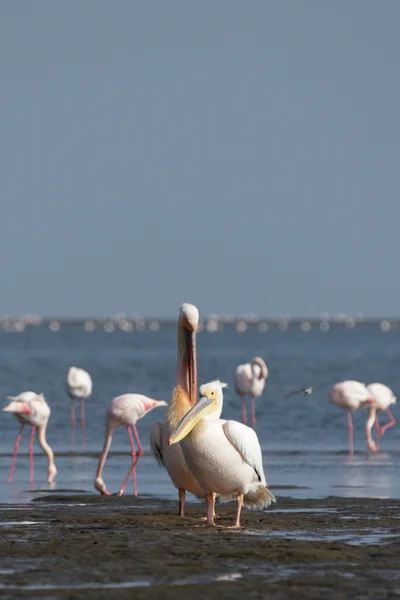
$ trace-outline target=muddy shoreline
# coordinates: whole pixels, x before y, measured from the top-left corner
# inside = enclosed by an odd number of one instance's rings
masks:
[[[319,500],[298,500],[280,497],[274,507],[264,512],[243,511],[242,531],[205,527],[199,519],[205,514],[200,504],[189,504],[185,520],[176,516],[176,503],[153,498],[103,497],[90,494],[74,495],[48,494],[27,505],[0,505],[0,593],[2,598],[84,598],[88,599],[119,598],[155,599],[162,598],[241,598],[245,593],[247,598],[343,598],[353,596],[360,598],[384,598],[400,596],[400,500],[330,498]],[[234,517],[234,505],[217,506],[218,525],[230,525]]]

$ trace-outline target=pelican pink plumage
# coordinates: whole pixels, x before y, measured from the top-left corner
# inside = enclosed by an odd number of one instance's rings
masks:
[[[379,383],[373,383],[366,386],[375,402],[369,406],[369,415],[366,424],[367,445],[371,451],[375,452],[380,449],[380,436],[384,435],[385,431],[389,428],[395,425],[396,422],[389,408],[391,405],[396,403],[396,397],[390,388],[383,384]],[[389,417],[390,421],[381,428],[379,426],[377,411],[385,411]],[[376,443],[373,441],[371,432],[374,422],[376,429]]]
[[[137,496],[136,471],[136,464],[143,453],[143,449],[140,441],[136,426],[136,422],[156,407],[167,406],[166,401],[159,401],[152,399],[140,394],[124,394],[113,399],[107,410],[106,417],[106,432],[104,445],[102,453],[100,457],[94,485],[96,490],[105,495],[110,495],[103,480],[102,475],[103,470],[112,441],[112,436],[115,429],[121,426],[126,426],[131,444],[132,464],[118,494],[120,496],[123,494],[131,473],[133,478],[133,487],[134,495]],[[138,453],[136,453],[132,433],[134,434],[138,447]]]
[[[251,400],[252,426],[255,431],[256,425],[255,398],[260,396],[263,392],[268,374],[268,369],[264,360],[259,357],[254,357],[250,363],[241,364],[236,367],[234,376],[236,392],[242,398],[243,423],[247,425],[246,395],[251,395]]]
[[[52,482],[57,474],[57,470],[55,465],[53,452],[46,439],[46,431],[51,412],[50,408],[42,394],[37,394],[31,391],[27,391],[15,396],[7,396],[11,402],[2,410],[12,413],[22,425],[16,441],[8,481],[11,484],[20,442],[25,425],[32,425],[32,430],[29,447],[30,465],[30,482],[32,485],[34,478],[34,456],[33,452],[34,440],[36,429],[39,444],[47,456],[48,462],[48,483]]]
[[[374,403],[375,401],[369,389],[362,382],[351,380],[347,380],[336,384],[333,387],[328,393],[329,400],[336,405],[347,410],[347,414],[349,435],[349,449],[350,455],[353,455],[354,451],[353,429],[352,416],[352,411],[356,410],[363,406],[367,407]]]

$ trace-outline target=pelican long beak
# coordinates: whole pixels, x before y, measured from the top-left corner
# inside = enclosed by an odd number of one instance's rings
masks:
[[[187,363],[188,377],[189,402],[193,407],[197,401],[198,380],[197,373],[197,363],[196,340],[196,333],[185,328],[185,346]]]
[[[189,410],[172,433],[168,441],[168,445],[174,444],[185,438],[195,426],[198,422],[201,419],[206,415],[215,411],[215,402],[205,397],[202,397],[193,408]]]

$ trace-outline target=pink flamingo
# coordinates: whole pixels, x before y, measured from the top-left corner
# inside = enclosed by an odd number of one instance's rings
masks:
[[[351,412],[358,409],[362,406],[369,406],[375,403],[375,400],[370,391],[363,383],[351,380],[347,380],[336,384],[328,393],[328,397],[332,403],[347,410],[347,415],[349,435],[349,450],[351,456],[354,452],[353,431],[353,425]]]
[[[102,473],[112,441],[112,436],[115,429],[123,425],[127,427],[131,446],[132,464],[124,481],[118,495],[122,496],[131,473],[133,478],[133,491],[135,496],[137,495],[136,472],[136,465],[139,459],[143,455],[143,450],[136,427],[136,422],[154,408],[168,405],[165,401],[158,401],[139,394],[126,394],[114,398],[107,410],[106,417],[106,431],[105,440],[102,453],[100,457],[94,485],[95,489],[104,495],[110,495],[102,478]],[[136,453],[132,433],[134,433],[138,447],[138,456]]]
[[[21,424],[21,428],[15,444],[11,467],[9,473],[8,482],[11,483],[22,433],[25,425],[32,425],[32,430],[29,447],[30,465],[30,483],[32,484],[34,480],[34,458],[33,449],[35,433],[37,429],[37,436],[39,444],[47,456],[48,460],[48,483],[52,482],[57,474],[57,470],[55,465],[53,452],[46,439],[46,432],[47,426],[51,412],[50,408],[42,394],[37,394],[31,391],[26,391],[17,396],[7,396],[11,402],[2,410],[13,413]]]
[[[268,369],[264,360],[259,357],[254,357],[250,363],[241,364],[236,367],[234,375],[236,392],[241,397],[242,401],[243,423],[247,425],[246,395],[251,395],[252,426],[255,431],[256,427],[255,398],[262,395],[268,374]]]
[[[67,391],[71,401],[71,424],[74,429],[76,425],[75,400],[81,400],[81,425],[83,429],[86,425],[85,416],[85,402],[92,392],[92,380],[88,372],[82,369],[73,366],[69,370],[67,376]]]
[[[389,408],[389,406],[396,403],[396,398],[391,389],[383,384],[379,383],[372,383],[367,386],[368,389],[375,401],[368,409],[369,415],[366,424],[367,447],[373,452],[377,452],[380,448],[380,436],[383,436],[386,430],[396,424],[396,422]],[[379,426],[377,411],[385,411],[389,417],[390,421],[381,428]],[[374,423],[375,423],[376,433],[376,444],[373,439],[371,431]]]

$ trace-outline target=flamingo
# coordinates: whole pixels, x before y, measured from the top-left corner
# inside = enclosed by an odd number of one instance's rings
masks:
[[[8,396],[7,399],[11,401],[3,410],[7,412],[13,413],[21,424],[21,428],[16,440],[8,481],[11,484],[20,442],[25,425],[31,425],[32,429],[29,446],[30,466],[30,483],[33,484],[34,478],[34,459],[33,448],[36,429],[39,444],[48,458],[48,483],[52,483],[57,473],[54,459],[54,455],[52,450],[46,439],[46,431],[51,412],[50,408],[43,395],[30,391],[26,391],[16,396]]]
[[[375,403],[375,400],[366,385],[358,381],[351,380],[347,380],[336,384],[333,387],[328,393],[329,400],[336,405],[347,410],[347,415],[349,435],[349,451],[350,455],[354,455],[353,429],[352,416],[351,414],[352,410],[356,410],[363,406],[369,406]]]
[[[250,363],[241,364],[236,367],[234,375],[236,392],[242,398],[243,423],[247,425],[246,395],[251,395],[251,400],[252,426],[255,431],[256,427],[255,398],[262,395],[268,374],[268,369],[264,360],[259,357],[254,357]]]
[[[179,442],[187,465],[199,483],[205,494],[207,505],[207,525],[214,526],[214,511],[215,495],[219,493],[221,502],[229,501],[237,493],[237,510],[235,522],[232,527],[239,528],[242,504],[253,508],[264,509],[276,500],[267,485],[262,462],[262,453],[257,435],[254,430],[239,422],[206,417],[210,415],[221,414],[223,401],[223,389],[227,385],[219,381],[213,381],[200,387],[201,398],[198,403],[189,410],[172,432],[168,443],[172,445]]]
[[[184,517],[185,511],[185,501],[186,491],[193,494],[199,498],[204,498],[204,494],[199,484],[188,468],[179,445],[169,447],[168,440],[171,433],[191,407],[195,405],[197,398],[197,371],[196,348],[196,336],[199,320],[199,313],[197,308],[191,304],[185,303],[181,305],[178,321],[178,364],[176,385],[173,391],[171,402],[168,406],[164,423],[156,422],[152,424],[151,429],[150,442],[153,454],[159,465],[166,469],[174,485],[178,489],[179,505],[178,515]]]
[[[83,429],[86,423],[85,420],[85,402],[92,392],[92,380],[88,372],[82,369],[72,366],[67,373],[67,382],[66,380],[68,394],[71,400],[71,423],[73,430],[76,425],[75,400],[81,400],[81,425]]]
[[[115,429],[121,426],[126,426],[131,444],[132,458],[132,465],[123,483],[118,495],[122,497],[131,473],[133,478],[133,491],[135,496],[137,496],[136,465],[138,461],[143,454],[143,450],[137,430],[136,426],[136,422],[156,407],[167,406],[166,401],[159,401],[152,399],[140,394],[124,394],[113,399],[106,412],[106,431],[103,449],[100,457],[94,484],[95,489],[104,495],[110,495],[102,478],[103,469],[108,455],[112,440],[112,436]],[[138,457],[136,454],[132,433],[134,434],[138,448]]]
[[[367,386],[368,389],[375,401],[368,409],[369,414],[366,424],[366,435],[368,448],[373,452],[379,451],[380,445],[380,436],[384,435],[385,431],[389,428],[395,425],[396,422],[389,408],[389,406],[396,403],[396,398],[391,389],[385,385],[380,383],[372,383]],[[379,426],[377,411],[386,411],[390,420],[381,429]],[[376,428],[376,444],[372,438],[371,430],[374,423]]]

